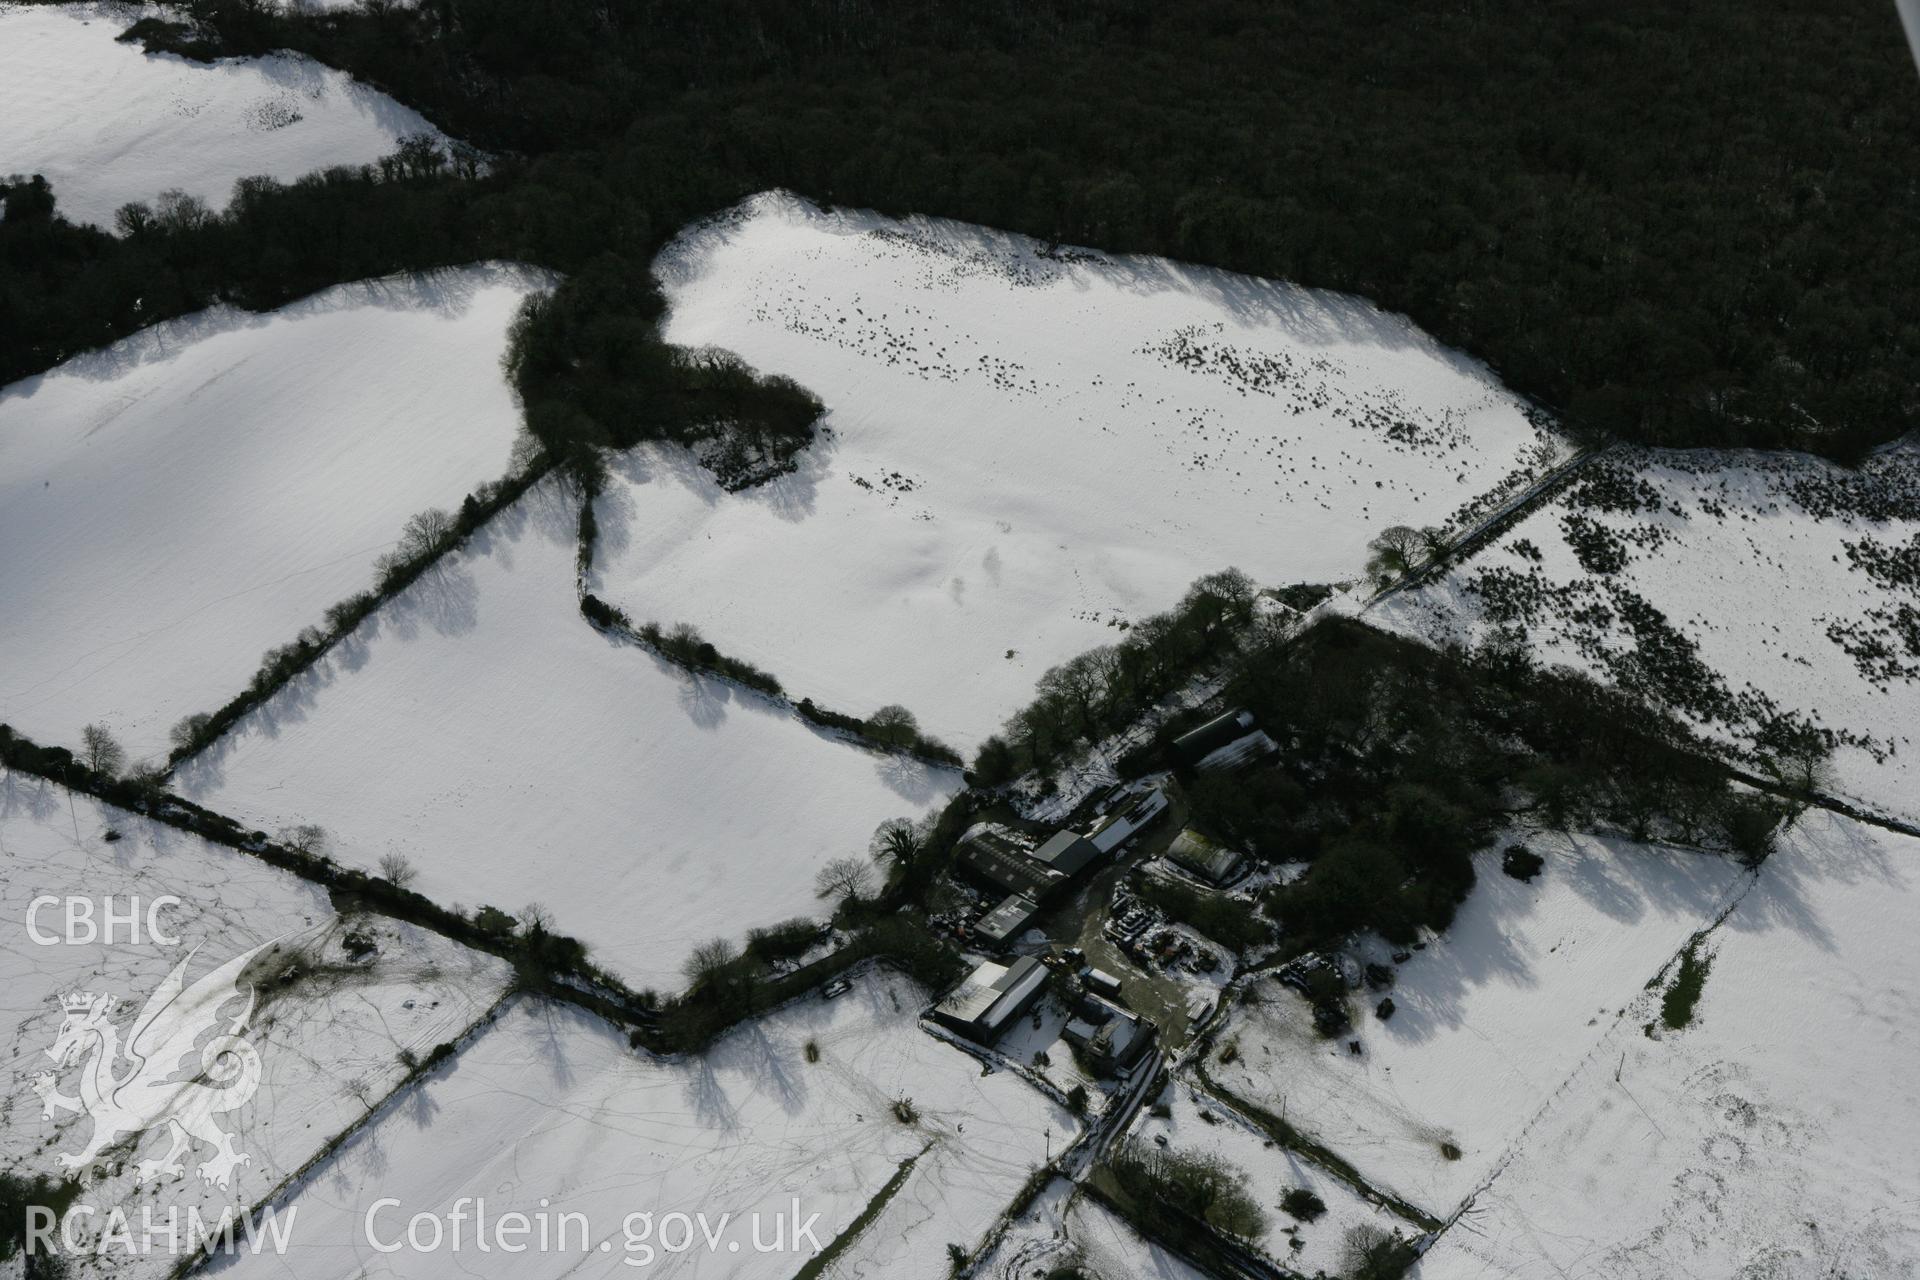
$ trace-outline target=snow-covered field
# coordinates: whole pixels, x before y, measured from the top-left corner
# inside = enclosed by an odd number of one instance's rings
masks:
[[[1691,1027],[1652,1039],[1640,1027],[1655,1016],[1652,994],[1606,1035],[1504,1169],[1420,1265],[1423,1280],[1526,1280],[1549,1275],[1574,1280],[1721,1280],[1920,1276],[1920,1141],[1913,1098],[1916,1028],[1920,1028],[1920,967],[1914,959],[1913,923],[1920,911],[1920,842],[1816,812],[1783,841],[1751,891],[1706,944],[1713,961]]]
[[[1479,641],[1502,629],[1520,634],[1543,661],[1572,666],[1636,690],[1737,746],[1748,746],[1771,715],[1788,714],[1846,737],[1834,755],[1832,789],[1907,820],[1920,820],[1920,602],[1920,446],[1909,444],[1882,452],[1856,473],[1804,455],[1662,451],[1622,451],[1431,587],[1388,597],[1367,613],[1373,623],[1432,640]]]
[[[11,1032],[0,1078],[0,1168],[60,1177],[59,1154],[80,1151],[93,1134],[90,1116],[62,1111],[45,1119],[34,1078],[53,1070],[59,1091],[73,1098],[91,1057],[63,1071],[46,1054],[64,1023],[63,996],[86,991],[122,1000],[112,1020],[123,1036],[172,968],[193,952],[188,983],[260,944],[281,939],[275,962],[250,971],[249,986],[282,978],[259,998],[247,1036],[260,1056],[261,1082],[250,1102],[218,1119],[251,1162],[236,1168],[228,1188],[207,1185],[197,1172],[214,1151],[202,1145],[185,1154],[182,1177],[139,1186],[132,1160],[159,1160],[169,1147],[164,1129],[149,1132],[117,1173],[83,1189],[79,1199],[103,1214],[116,1204],[197,1205],[212,1220],[223,1206],[252,1204],[315,1156],[332,1136],[365,1116],[405,1075],[401,1051],[423,1058],[438,1044],[458,1038],[503,993],[510,975],[504,963],[391,920],[344,920],[331,910],[325,891],[236,852],[24,775],[0,773],[0,1018]],[[96,925],[104,920],[106,898],[123,914],[138,896],[143,934],[135,942],[122,923],[110,944],[79,925],[69,933],[60,901],[29,917],[34,898],[91,898]],[[181,899],[153,917],[177,946],[158,943],[144,933],[147,905],[165,894]],[[123,1274],[165,1274],[172,1260],[158,1254],[142,1259],[111,1258]],[[353,933],[377,948],[366,960],[353,959],[342,944]],[[221,1012],[231,1016],[244,1006],[236,997]],[[131,1070],[125,1060],[112,1064],[116,1078]],[[290,983],[283,977],[296,962],[304,968]]]
[[[289,180],[329,166],[365,164],[391,152],[404,135],[442,136],[421,115],[332,68],[294,54],[202,64],[172,55],[148,55],[136,44],[115,39],[147,11],[136,5],[86,4],[52,6],[0,4],[0,173],[43,174],[52,185],[60,214],[112,230],[117,207],[178,189],[223,209],[239,178],[262,175]]]
[[[989,1280],[1033,1280],[1050,1276],[1058,1268],[1076,1267],[1090,1280],[1206,1280],[1206,1274],[1139,1236],[1122,1220],[1093,1199],[1077,1193],[1073,1183],[1058,1178],[1047,1186],[973,1273]]]
[[[1350,579],[1363,569],[1367,539],[1391,523],[1438,524],[1556,446],[1485,369],[1361,300],[1159,260],[1058,249],[984,228],[924,219],[902,222],[769,193],[684,233],[655,263],[672,304],[665,332],[673,342],[729,348],[763,371],[791,375],[827,402],[829,434],[803,454],[799,473],[732,496],[680,452],[647,448],[630,455],[603,501],[596,590],[642,619],[695,622],[719,648],[768,668],[799,692],[858,715],[897,701],[963,751],[997,729],[1048,666],[1119,636],[1119,624],[1171,607],[1195,577],[1235,564],[1265,584]]]
[[[186,714],[212,711],[245,688],[266,649],[289,642],[334,602],[373,585],[372,561],[395,541],[407,516],[427,506],[455,507],[475,486],[504,474],[520,416],[497,364],[515,307],[547,278],[522,269],[493,265],[341,286],[263,316],[221,308],[163,324],[0,391],[0,719],[42,741],[72,744],[89,721],[105,720],[135,756],[165,756],[170,725]]]
[[[1497,851],[1477,858],[1478,882],[1449,930],[1397,967],[1392,1017],[1381,1022],[1373,1010],[1381,995],[1359,992],[1353,999],[1354,1029],[1331,1041],[1316,1036],[1307,1002],[1272,979],[1258,984],[1214,1047],[1206,1068],[1222,1086],[1308,1133],[1354,1165],[1366,1179],[1443,1218],[1479,1184],[1574,1068],[1593,1052],[1626,1004],[1686,940],[1725,907],[1746,878],[1734,863],[1720,858],[1588,837],[1538,836],[1527,844],[1546,859],[1543,873],[1529,885],[1502,874]],[[1458,1148],[1459,1159],[1446,1158],[1442,1143]],[[1220,1061],[1229,1045],[1235,1060]]]
[[[514,915],[536,900],[552,912],[555,928],[590,943],[595,960],[634,983],[680,988],[679,965],[696,944],[795,916],[825,914],[813,884],[818,867],[835,856],[861,856],[881,820],[924,812],[957,788],[957,775],[849,745],[810,726],[791,711],[722,681],[691,676],[636,647],[608,640],[578,615],[574,574],[578,502],[552,480],[537,487],[366,622],[353,636],[178,772],[178,784],[194,799],[268,829],[290,821],[317,821],[335,834],[341,859],[371,868],[387,853],[403,854],[419,871],[418,889],[444,904],[493,905]]]
[[[973,1248],[1044,1157],[1074,1135],[1075,1120],[1011,1072],[983,1076],[975,1059],[922,1032],[916,1018],[927,997],[902,977],[874,969],[838,1001],[808,997],[728,1035],[703,1055],[669,1062],[634,1053],[614,1029],[573,1009],[518,1001],[458,1059],[347,1144],[293,1194],[299,1246],[283,1258],[246,1259],[234,1274],[318,1279],[356,1277],[663,1275],[786,1279],[797,1272],[814,1249],[792,1233],[793,1201],[823,1247],[855,1221],[912,1159],[911,1170],[828,1271],[833,1277],[945,1275],[949,1242]],[[377,1254],[363,1239],[366,1211],[383,1196],[400,1201],[375,1222],[381,1238],[402,1232],[414,1212],[445,1214],[462,1197],[485,1198],[488,1216],[572,1212],[587,1217],[559,1247],[511,1255],[479,1253],[470,1234],[463,1252]],[[695,1227],[691,1252],[665,1252],[680,1235],[668,1214],[733,1215],[713,1253]],[[773,1243],[775,1217],[785,1220],[785,1249],[757,1253],[751,1215],[762,1214],[759,1241]],[[909,1097],[917,1118],[903,1123],[892,1105]],[[653,1214],[650,1237],[628,1215]]]

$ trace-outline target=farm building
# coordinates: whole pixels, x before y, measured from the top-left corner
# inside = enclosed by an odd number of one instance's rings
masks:
[[[1094,1068],[1104,1074],[1116,1074],[1130,1067],[1146,1053],[1156,1036],[1153,1024],[1109,1001],[1090,995],[1083,999],[1061,1032],[1065,1038],[1084,1054]]]
[[[1068,880],[1068,875],[1035,859],[1029,845],[1008,829],[995,823],[977,823],[961,836],[956,849],[956,865],[976,879],[1009,894],[1023,894],[1039,902]]]
[[[1279,745],[1258,726],[1252,713],[1241,710],[1228,712],[1175,739],[1170,746],[1175,759],[1181,767],[1203,772],[1233,770],[1277,751]]]
[[[1008,896],[985,915],[973,929],[973,938],[985,947],[1000,948],[1007,946],[1029,928],[1039,913],[1039,904],[1029,896],[1017,893]]]
[[[1084,836],[1069,830],[1061,830],[1051,837],[1032,853],[1033,859],[1069,878],[1077,875],[1101,856],[1102,851]]]
[[[1210,885],[1222,886],[1238,878],[1245,861],[1243,854],[1224,847],[1189,828],[1182,830],[1169,847],[1166,856],[1175,866]]]
[[[982,1044],[993,1044],[1013,1021],[1030,1009],[1045,989],[1048,971],[1038,959],[1024,956],[1007,965],[986,961],[943,998],[931,1013],[936,1022]]]
[[[1114,851],[1134,836],[1151,825],[1167,812],[1170,805],[1164,792],[1156,787],[1142,795],[1128,799],[1123,795],[1125,803],[1117,805],[1088,832],[1087,839],[1099,853],[1106,854]]]

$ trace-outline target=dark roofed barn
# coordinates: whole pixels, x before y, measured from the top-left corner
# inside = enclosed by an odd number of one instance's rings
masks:
[[[1278,746],[1257,724],[1251,712],[1241,710],[1228,712],[1175,739],[1171,745],[1172,754],[1181,768],[1206,771],[1234,769],[1277,750]]]
[[[992,823],[980,823],[966,830],[957,845],[956,865],[975,878],[1006,893],[1026,895],[1040,901],[1068,879],[1065,874],[1035,859],[1031,852],[1006,830]]]
[[[1101,855],[1101,850],[1083,835],[1069,830],[1061,830],[1041,845],[1032,855],[1035,860],[1069,877],[1077,875]]]
[[[974,926],[973,937],[984,946],[995,948],[1005,947],[1029,928],[1039,913],[1039,904],[1025,894],[1012,894],[998,904]]]

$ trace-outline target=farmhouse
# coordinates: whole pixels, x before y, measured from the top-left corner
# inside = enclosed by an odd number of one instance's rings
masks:
[[[1147,1051],[1156,1037],[1153,1024],[1109,1001],[1090,995],[1084,998],[1062,1030],[1062,1035],[1086,1057],[1090,1065],[1103,1074],[1114,1075],[1135,1064]]]
[[[1024,956],[1007,965],[985,961],[936,1005],[931,1014],[935,1021],[961,1035],[990,1046],[1014,1021],[1031,1008],[1045,989],[1048,971],[1038,959]]]
[[[1171,745],[1173,756],[1180,767],[1200,772],[1226,771],[1236,769],[1277,751],[1279,745],[1258,726],[1251,712],[1240,710],[1228,712],[1175,739]]]

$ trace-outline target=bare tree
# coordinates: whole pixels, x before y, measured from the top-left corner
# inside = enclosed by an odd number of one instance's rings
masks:
[[[396,150],[390,158],[399,175],[408,178],[422,178],[435,176],[444,170],[448,163],[448,156],[441,151],[434,136],[424,132],[402,136]]]
[[[871,736],[890,745],[904,747],[912,744],[918,735],[917,720],[910,710],[898,704],[889,704],[875,711],[866,721],[867,729]]]
[[[509,454],[509,471],[513,474],[522,474],[530,470],[544,458],[546,451],[545,446],[539,438],[522,428],[515,437]],[[541,294],[528,298],[530,302]]]
[[[393,550],[380,554],[374,561],[374,571],[377,584],[381,590],[391,590],[397,587],[401,576],[407,567],[407,559],[399,550]]]
[[[719,975],[735,960],[737,954],[733,943],[725,938],[715,938],[696,947],[683,963],[682,970],[691,986],[698,987]]]
[[[483,154],[469,143],[455,141],[449,144],[450,161],[456,174],[463,179],[471,180],[477,177],[483,162]]]
[[[125,764],[126,756],[123,748],[104,724],[96,722],[85,726],[82,731],[82,758],[90,770],[111,776],[117,775]]]
[[[379,864],[380,874],[397,888],[404,890],[409,888],[417,878],[417,872],[405,856],[396,852],[390,852],[380,857]]]
[[[543,903],[536,901],[527,904],[523,909],[520,916],[521,931],[528,936],[539,936],[551,934],[553,921],[552,913]]]
[[[822,866],[816,877],[816,889],[819,897],[845,900],[856,900],[865,896],[872,886],[872,870],[866,862],[854,857],[844,857],[831,860]]]
[[[168,232],[191,232],[200,230],[212,221],[213,215],[204,200],[175,189],[162,192],[156,202],[156,221]]]
[[[130,202],[119,207],[115,214],[116,227],[122,235],[130,238],[142,235],[151,230],[155,221],[153,211],[148,205],[138,202]]]
[[[429,508],[410,517],[404,525],[398,549],[405,559],[414,560],[441,550],[452,537],[456,526],[454,517],[443,509]]]
[[[1189,588],[1188,599],[1206,597],[1218,602],[1225,610],[1244,610],[1250,607],[1257,594],[1257,587],[1249,575],[1234,566],[1201,576]]]
[[[1372,553],[1367,570],[1377,585],[1384,586],[1404,577],[1426,558],[1427,540],[1422,531],[1409,526],[1397,525],[1385,529],[1368,544]]]
[[[212,717],[205,713],[195,713],[184,717],[173,725],[169,733],[170,741],[176,750],[184,752],[194,749],[201,741],[212,722]]]
[[[306,823],[281,827],[276,833],[276,839],[280,844],[311,857],[322,858],[329,856],[331,847],[331,837],[325,828],[317,824]]]
[[[1795,814],[1803,812],[1811,798],[1827,790],[1832,785],[1831,752],[1825,744],[1809,733],[1800,735],[1777,754],[1763,760],[1763,766],[1770,775],[1794,796],[1796,803]]]
[[[1396,1232],[1391,1232],[1372,1223],[1361,1223],[1348,1229],[1343,1242],[1341,1274],[1356,1280],[1393,1280],[1405,1274],[1419,1256],[1417,1249]]]
[[[1069,711],[1078,734],[1090,739],[1098,737],[1098,709],[1107,692],[1105,674],[1109,668],[1108,658],[1112,653],[1110,648],[1083,653],[1045,672],[1036,684],[1036,690],[1043,699],[1052,698]]]

